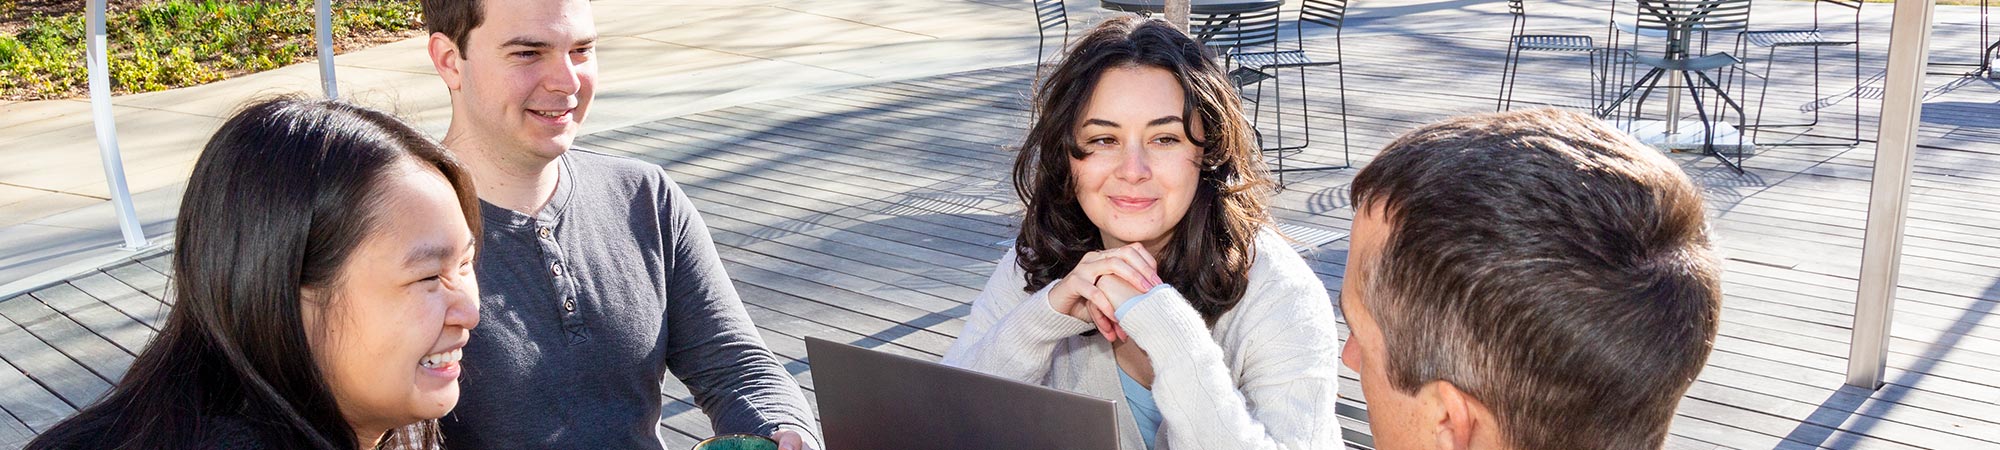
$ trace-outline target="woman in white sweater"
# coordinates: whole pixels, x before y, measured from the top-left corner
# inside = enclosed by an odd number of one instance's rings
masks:
[[[1232,84],[1204,47],[1162,20],[1123,16],[1104,21],[1074,44],[1037,91],[1034,123],[1012,171],[1026,210],[1017,247],[999,262],[944,363],[1121,402],[1119,428],[1123,449],[1341,448],[1342,443],[1335,410],[1339,361],[1333,309],[1322,282],[1270,227],[1267,205],[1273,187]]]

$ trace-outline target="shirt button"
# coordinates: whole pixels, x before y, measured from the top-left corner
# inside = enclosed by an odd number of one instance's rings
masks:
[[[562,276],[562,267],[559,262],[551,263],[552,273],[558,277]]]
[[[539,227],[538,232],[539,237],[543,239],[550,239],[552,235],[552,228],[547,226]]]
[[[573,298],[571,299],[566,299],[563,304],[566,311],[571,312],[575,312],[575,302]]]

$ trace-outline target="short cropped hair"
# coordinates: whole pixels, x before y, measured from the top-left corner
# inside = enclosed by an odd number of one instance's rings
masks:
[[[1717,333],[1721,298],[1719,264],[1712,254],[1701,190],[1672,161],[1607,124],[1583,114],[1546,109],[1459,117],[1419,128],[1395,140],[1353,181],[1351,199],[1358,209],[1378,208],[1391,231],[1377,259],[1358,268],[1363,298],[1382,331],[1388,378],[1397,390],[1411,394],[1432,381],[1447,381],[1491,408],[1509,445],[1523,449],[1655,449],[1663,446],[1677,403],[1705,364]]]
[[[481,0],[422,0],[422,17],[428,32],[445,34],[457,47],[460,57],[464,59],[468,48],[468,42],[471,31],[483,23],[482,4]]]

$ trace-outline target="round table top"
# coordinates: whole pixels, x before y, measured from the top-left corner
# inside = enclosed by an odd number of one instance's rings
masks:
[[[1196,14],[1224,14],[1260,11],[1281,5],[1284,0],[1190,0],[1190,12]],[[1102,7],[1111,10],[1125,12],[1143,12],[1158,13],[1164,11],[1164,0],[1101,0]]]

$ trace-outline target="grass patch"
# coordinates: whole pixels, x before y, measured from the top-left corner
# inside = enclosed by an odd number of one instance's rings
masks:
[[[211,82],[232,75],[276,68],[312,58],[315,52],[313,31],[315,14],[312,0],[163,0],[107,14],[109,47],[108,68],[113,90],[118,93],[148,92]],[[0,34],[0,99],[29,100],[83,96],[87,87],[83,12],[53,16],[36,16],[12,33]],[[399,32],[421,27],[420,6],[413,0],[347,0],[333,3],[335,40]]]

